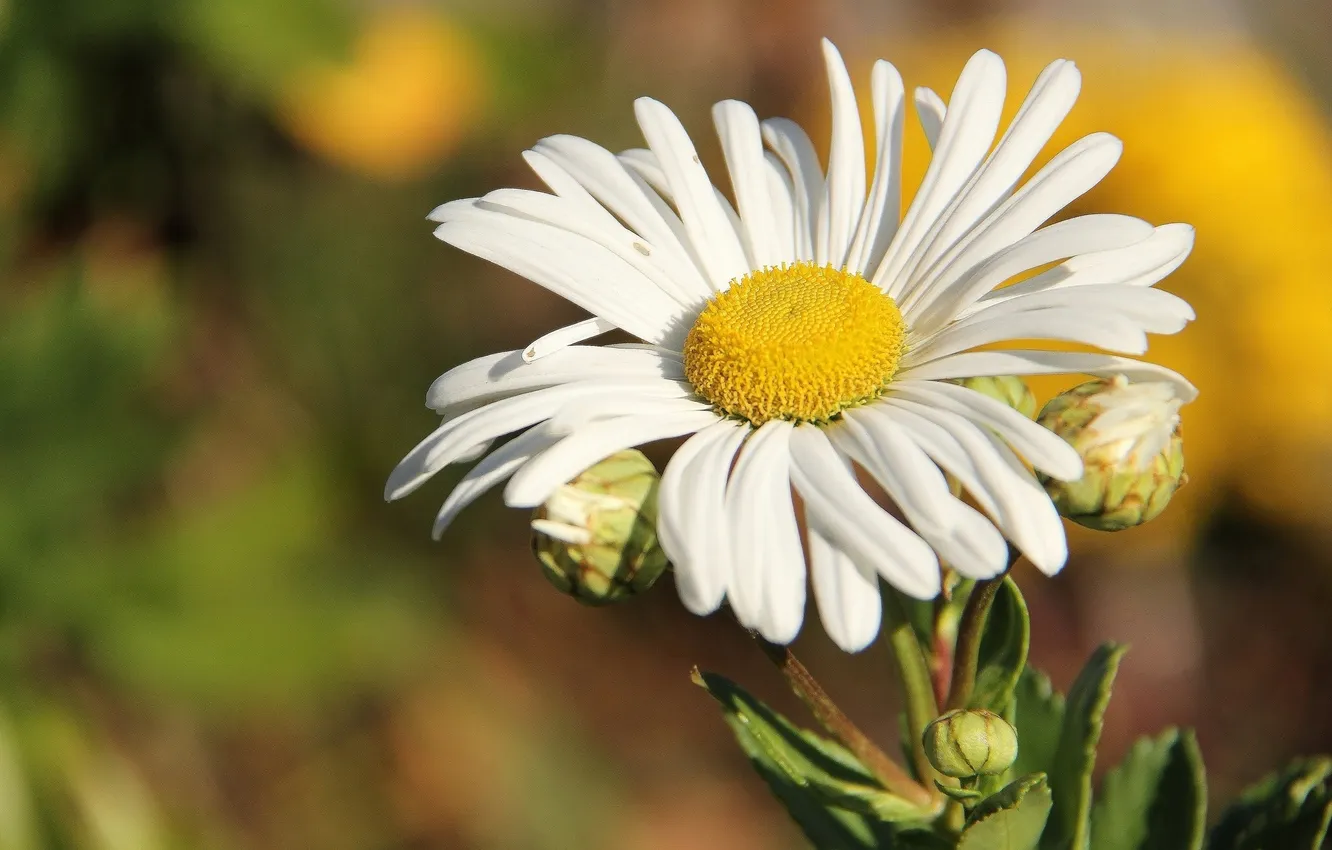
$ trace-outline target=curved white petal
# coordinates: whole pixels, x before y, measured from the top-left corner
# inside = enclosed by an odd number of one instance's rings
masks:
[[[435,380],[427,393],[426,406],[446,416],[454,416],[496,400],[535,389],[586,380],[627,378],[632,379],[661,379],[675,381],[684,379],[683,365],[678,356],[652,350],[574,345],[562,348],[531,362],[526,362],[521,351],[508,351],[479,357],[451,369]]]
[[[853,558],[839,549],[816,529],[809,528],[808,535],[811,580],[821,620],[828,635],[839,648],[854,653],[867,648],[878,634],[882,617],[882,603],[877,574],[867,565],[860,564]]]
[[[522,357],[524,363],[529,363],[567,347],[617,329],[612,323],[604,319],[594,317],[558,329],[541,336],[523,350]]]
[[[886,61],[880,60],[874,66],[871,79],[871,87],[876,128],[876,160],[871,188],[847,260],[847,268],[868,276],[877,268],[897,230],[901,213],[902,151],[905,111],[903,81],[896,68]]]
[[[673,565],[677,591],[685,607],[695,614],[704,615],[716,610],[726,595],[732,572],[730,529],[725,509],[725,495],[733,459],[750,428],[729,420],[722,420],[699,431],[676,451],[663,472],[658,493],[658,529],[661,545]]]
[[[966,273],[947,282],[942,281],[923,294],[903,314],[912,330],[919,334],[931,333],[957,317],[984,295],[1014,276],[1054,261],[1083,254],[1124,248],[1141,243],[1152,235],[1153,229],[1149,223],[1130,216],[1107,214],[1093,214],[1065,220],[1040,229],[998,252]]]
[[[971,321],[973,317],[997,318],[1056,309],[1073,309],[1123,317],[1148,333],[1176,334],[1197,316],[1190,305],[1179,297],[1160,289],[1116,284],[1102,284],[1065,288],[1061,287],[1030,293],[990,305],[976,311],[963,322]]]
[[[887,400],[875,408],[911,433],[913,440],[941,467],[956,478],[1013,543],[1042,571],[1051,574],[1058,571],[1067,559],[1067,545],[1061,520],[1051,500],[1034,476],[1009,448],[991,432],[960,416],[925,405],[897,398]]]
[[[849,249],[860,219],[865,202],[866,185],[864,140],[858,107],[852,83],[841,55],[829,40],[823,39],[822,50],[828,75],[832,110],[832,130],[828,168],[816,232],[815,263],[840,268],[847,264]]]
[[[937,147],[938,142],[947,113],[947,107],[942,98],[933,90],[927,87],[917,87],[912,94],[919,121],[931,152]]]
[[[541,139],[532,152],[555,164],[580,185],[611,214],[653,245],[658,261],[670,267],[679,277],[680,286],[687,286],[698,298],[707,298],[712,292],[689,242],[684,226],[675,211],[607,149],[581,137],[559,135]]]
[[[880,411],[881,405],[870,405],[846,413],[842,427],[829,429],[834,443],[858,462],[877,480],[902,511],[913,529],[954,569],[968,578],[988,578],[1003,572],[1008,562],[1008,547],[1002,535],[992,522],[952,495],[943,474],[906,430]]]
[[[1016,340],[1033,339],[1081,343],[1120,353],[1141,354],[1147,350],[1148,342],[1144,331],[1138,324],[1120,315],[1099,313],[1093,308],[1065,308],[991,317],[985,313],[978,313],[969,318],[949,325],[928,340],[912,343],[911,349],[901,362],[902,368],[908,368],[950,355],[985,345]]]
[[[1080,91],[1081,75],[1069,60],[1057,60],[1042,71],[1029,94],[993,151],[939,217],[927,238],[918,258],[902,272],[910,277],[916,269],[927,269],[1008,196],[1071,109]]]
[[[814,261],[814,237],[823,190],[824,175],[812,142],[804,130],[795,122],[782,118],[765,119],[761,125],[764,140],[792,175],[796,238],[794,259],[802,261]]]
[[[904,274],[900,289],[904,309],[910,309],[916,300],[927,296],[936,287],[945,286],[994,254],[1032,233],[1044,222],[1100,182],[1118,162],[1123,150],[1122,141],[1106,133],[1094,133],[1079,140],[1063,150],[1016,192],[954,243],[929,267],[913,266]]]
[[[741,450],[724,499],[731,532],[733,571],[729,597],[738,620],[773,643],[788,643],[796,637],[802,623],[806,597],[805,565],[790,489],[790,437],[795,428],[788,422],[773,419],[756,430]]]
[[[924,178],[882,263],[871,280],[900,302],[909,280],[903,272],[916,262],[923,242],[936,220],[979,165],[989,150],[997,131],[1006,90],[1006,73],[1002,60],[989,50],[980,50],[968,61],[953,91],[942,127]]]
[[[560,438],[539,426],[529,429],[489,454],[464,475],[446,499],[437,515],[432,532],[433,539],[439,540],[459,513],[487,491],[510,477],[530,459],[556,442]]]
[[[681,387],[682,397],[646,397],[619,391],[610,391],[580,399],[576,405],[567,405],[548,420],[547,427],[552,433],[566,435],[573,433],[586,423],[598,420],[638,414],[660,414],[713,409],[711,404],[686,395],[691,392],[691,388],[682,382]]]
[[[510,507],[533,508],[543,503],[556,489],[599,461],[620,450],[655,441],[693,433],[718,420],[711,411],[686,411],[676,413],[633,415],[587,423],[527,463],[509,482],[504,492],[505,502]]]
[[[1113,284],[1138,287],[1150,287],[1178,268],[1191,252],[1194,240],[1194,228],[1183,224],[1169,224],[1156,227],[1147,239],[1129,245],[1113,247],[1073,257],[1060,265],[1028,279],[989,293],[972,307],[972,312],[1015,298],[1043,291]]]
[[[708,176],[687,133],[675,115],[666,106],[651,98],[639,98],[635,103],[635,113],[644,136],[662,168],[673,199],[692,243],[698,250],[714,289],[722,290],[730,280],[742,277],[751,270],[742,246],[731,223],[717,198],[716,190]]]
[[[630,264],[599,242],[559,228],[474,205],[458,205],[449,213],[449,219],[437,227],[434,234],[445,242],[503,267],[542,286],[640,338],[658,344],[672,344],[682,338],[692,315]]]
[[[679,382],[657,380],[601,379],[558,385],[502,399],[447,420],[408,454],[391,473],[385,489],[385,499],[395,500],[412,492],[442,468],[467,456],[476,445],[535,424],[553,416],[565,405],[580,399],[618,392],[627,397],[642,399],[681,398],[691,394],[690,387]]]
[[[791,439],[791,481],[804,500],[808,524],[858,563],[869,566],[896,588],[915,598],[928,599],[938,595],[941,584],[938,560],[933,550],[920,538],[876,504],[855,479],[821,429],[808,426],[795,429]]]
[[[792,263],[796,258],[796,229],[795,190],[791,175],[779,158],[770,151],[765,151],[764,156],[768,179],[769,196],[774,224],[774,236],[779,262]]]
[[[1082,374],[1108,378],[1121,373],[1134,382],[1165,381],[1175,386],[1177,394],[1187,403],[1198,396],[1197,388],[1177,372],[1155,364],[1107,354],[1029,350],[993,350],[957,354],[904,370],[897,375],[898,380],[939,381],[973,377],[1072,374]]]
[[[742,227],[751,249],[754,263],[759,268],[777,265],[787,258],[782,254],[770,191],[768,167],[765,159],[759,121],[751,106],[740,101],[728,100],[713,105],[713,116],[722,147],[735,196]]]
[[[954,413],[993,430],[1038,469],[1055,478],[1068,481],[1076,480],[1082,476],[1082,462],[1076,450],[1060,437],[1002,402],[966,387],[934,381],[898,380],[891,385],[889,397],[903,398]]]

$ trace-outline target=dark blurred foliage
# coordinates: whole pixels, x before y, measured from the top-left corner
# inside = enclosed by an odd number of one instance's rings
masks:
[[[764,660],[724,618],[701,621],[682,612],[669,587],[617,609],[586,611],[547,587],[526,553],[525,517],[485,499],[439,544],[429,543],[430,518],[449,481],[390,508],[379,499],[385,473],[431,424],[421,396],[434,376],[471,355],[520,345],[577,313],[548,294],[432,241],[424,214],[437,203],[504,185],[532,185],[517,154],[545,133],[582,132],[614,146],[636,144],[627,103],[642,90],[665,97],[699,128],[712,98],[749,96],[767,112],[788,111],[814,87],[814,35],[825,23],[854,33],[855,11],[802,3],[472,3],[458,7],[349,6],[337,0],[0,0],[0,780],[0,848],[562,848],[793,848],[798,839],[732,745],[709,700],[687,680],[691,665],[718,668],[795,712]],[[1234,504],[1212,518],[1183,563],[1133,546],[1085,557],[1054,583],[1024,575],[1037,623],[1036,657],[1065,685],[1089,644],[1108,636],[1142,642],[1125,669],[1110,751],[1167,722],[1198,723],[1221,790],[1231,790],[1293,751],[1329,748],[1329,720],[1326,531],[1277,527]],[[799,648],[853,715],[883,739],[896,733],[885,651],[842,657],[812,626]]]

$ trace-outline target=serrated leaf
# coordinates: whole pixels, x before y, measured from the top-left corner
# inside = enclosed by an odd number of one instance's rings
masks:
[[[1209,835],[1207,850],[1317,850],[1327,842],[1332,821],[1332,758],[1323,756],[1301,759],[1247,789],[1225,813]]]
[[[985,799],[972,810],[959,840],[958,850],[1036,850],[1051,812],[1052,797],[1044,774],[1035,774],[1019,778],[997,793]]]
[[[866,768],[840,744],[799,728],[725,677],[696,671],[694,679],[722,705],[726,721],[753,765],[816,847],[831,850],[891,847],[892,831],[890,822],[918,822],[927,814],[882,788]]]
[[[1030,637],[1029,612],[1022,596],[1012,577],[1005,577],[992,603],[985,625],[979,652],[976,681],[968,706],[1003,713],[1009,704],[1026,663]]]
[[[1034,668],[1026,667],[1021,674],[1006,716],[1017,730],[1019,743],[1017,759],[1006,775],[1008,781],[1032,773],[1050,773],[1053,768],[1065,711],[1065,698],[1054,690],[1048,676]]]
[[[1041,841],[1042,850],[1083,850],[1089,846],[1092,773],[1104,717],[1115,675],[1127,646],[1107,642],[1096,650],[1071,687],[1066,702],[1063,721],[1049,779],[1054,803],[1048,827]]]
[[[1092,850],[1199,850],[1203,843],[1206,819],[1206,791],[1204,769],[1193,731],[1169,729],[1158,737],[1139,739],[1120,765],[1105,775],[1100,795],[1092,809],[1091,844]]]

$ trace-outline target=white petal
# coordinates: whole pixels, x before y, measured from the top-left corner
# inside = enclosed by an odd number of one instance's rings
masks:
[[[527,347],[522,354],[523,363],[529,363],[575,344],[611,331],[617,329],[611,322],[600,318],[593,317],[556,330],[541,336]]]
[[[620,450],[655,441],[692,433],[716,421],[717,417],[710,411],[688,411],[679,413],[636,415],[592,422],[583,426],[529,462],[509,482],[504,492],[505,502],[510,507],[533,508],[543,503],[557,488],[571,480],[589,467]]]
[[[778,265],[785,258],[781,253],[771,199],[768,168],[765,160],[759,121],[751,106],[740,101],[728,100],[714,104],[713,115],[730,176],[743,229],[752,250],[754,265],[759,268]]]
[[[619,391],[613,391],[580,399],[576,405],[567,405],[551,418],[546,427],[553,433],[565,435],[573,433],[585,424],[593,421],[635,414],[659,414],[712,409],[712,405],[690,397],[666,398],[650,398]],[[689,394],[691,390],[687,384],[681,384],[681,394]]]
[[[902,273],[910,276],[915,269],[927,269],[1009,194],[1071,109],[1080,90],[1081,75],[1071,61],[1058,60],[1045,68],[994,150],[943,212],[925,243],[919,258]]]
[[[865,203],[866,184],[864,139],[854,89],[842,57],[830,40],[823,39],[822,48],[829,80],[832,116],[832,130],[828,168],[816,235],[815,263],[843,267]]]
[[[957,354],[899,372],[897,380],[938,381],[974,377],[1017,375],[1083,374],[1108,378],[1121,373],[1134,382],[1165,381],[1175,386],[1177,393],[1186,403],[1198,397],[1197,389],[1185,378],[1172,370],[1150,363],[1101,353],[1064,352],[1029,350],[997,350]]]
[[[684,380],[683,366],[679,357],[656,351],[590,346],[568,346],[530,363],[524,361],[523,352],[511,351],[482,356],[453,368],[435,380],[427,393],[425,405],[443,415],[453,416],[498,399],[539,388],[585,380],[607,378]]]
[[[895,380],[890,389],[890,397],[903,398],[960,415],[977,424],[991,428],[1034,466],[1052,477],[1069,481],[1078,479],[1082,474],[1082,462],[1076,450],[1061,438],[1005,404],[970,388],[935,381]]]
[[[1096,133],[1079,140],[1062,151],[1015,193],[991,212],[982,222],[969,231],[928,267],[913,267],[908,280],[902,284],[902,303],[906,309],[937,286],[947,286],[949,282],[1036,230],[1041,224],[1100,182],[1118,162],[1123,150],[1122,142],[1107,133]]]
[[[684,443],[674,454],[663,472],[658,493],[659,520],[658,529],[661,544],[674,567],[677,590],[685,607],[697,615],[707,615],[719,607],[727,591],[732,571],[732,554],[724,499],[732,462],[750,428],[724,419],[703,429]]]
[[[998,529],[986,518],[951,494],[945,476],[907,432],[881,411],[881,405],[870,405],[847,413],[842,428],[829,428],[829,435],[836,445],[860,463],[881,485],[902,511],[914,530],[950,565],[968,578],[989,578],[1002,572],[1007,565],[1008,547]]]
[[[1119,315],[1098,313],[1093,309],[1061,308],[989,318],[988,313],[981,313],[949,325],[927,341],[913,342],[910,352],[901,360],[904,368],[914,367],[949,355],[994,343],[1026,339],[1037,339],[1080,343],[1120,353],[1141,354],[1147,350],[1148,342],[1144,332],[1138,324]]]
[[[437,227],[434,234],[445,242],[503,267],[542,286],[640,338],[653,343],[674,343],[692,316],[641,273],[607,247],[591,239],[552,226],[481,207],[456,206],[449,220]]]
[[[538,150],[528,150],[523,153],[523,158],[543,182],[557,195],[575,205],[587,215],[599,216],[611,222],[617,221],[581,182],[557,162]]]
[[[858,652],[868,647],[877,635],[881,625],[882,605],[877,575],[866,565],[862,565],[836,547],[817,530],[810,528],[808,534],[811,580],[821,620],[827,633],[837,646],[848,652]]]
[[[715,188],[708,176],[687,133],[675,115],[666,106],[650,98],[639,98],[635,103],[635,113],[644,136],[663,170],[673,198],[691,242],[698,249],[714,289],[723,289],[730,280],[742,277],[750,271],[742,246],[723,208],[718,202]]]
[[[1091,310],[1107,315],[1116,314],[1134,323],[1147,333],[1168,334],[1177,333],[1196,317],[1192,308],[1186,301],[1166,291],[1148,287],[1108,284],[1072,287],[1060,287],[1026,294],[979,309],[970,315],[992,318],[1057,309]]]
[[[796,238],[796,260],[814,261],[814,234],[823,191],[824,175],[813,145],[803,128],[789,119],[774,118],[762,121],[762,133],[767,144],[788,169],[793,179]]]
[[[910,432],[916,443],[938,464],[956,478],[998,525],[1007,537],[1039,568],[1048,574],[1057,572],[1067,560],[1067,546],[1061,520],[1051,500],[1032,474],[1010,449],[991,432],[957,415],[903,399],[889,399],[875,407]]]
[[[500,189],[489,193],[478,202],[479,206],[527,218],[586,238],[604,247],[632,267],[680,305],[691,310],[701,310],[705,300],[687,281],[680,281],[680,269],[671,262],[669,253],[657,251],[650,241],[629,230],[602,210],[602,215],[592,215],[581,212],[581,208],[559,196],[522,189]]]
[[[900,302],[909,278],[902,272],[913,265],[924,240],[938,217],[980,164],[993,142],[998,126],[1006,90],[1006,73],[1001,59],[987,49],[975,53],[965,67],[954,89],[940,135],[925,176],[881,265],[875,272],[873,281]]]
[[[1180,266],[1191,251],[1194,240],[1194,230],[1190,225],[1170,224],[1155,228],[1148,238],[1130,245],[1115,247],[1108,246],[1102,250],[1073,257],[1061,265],[1028,279],[989,293],[972,308],[978,310],[990,305],[1033,293],[1047,290],[1111,284],[1140,287],[1150,287]]]
[[[559,438],[539,426],[525,431],[488,455],[469,471],[458,483],[446,499],[437,516],[432,533],[434,539],[439,540],[459,513],[487,491],[507,479],[530,459],[556,442]]]
[[[765,151],[764,156],[768,180],[769,196],[774,224],[774,238],[779,262],[792,263],[796,258],[796,231],[794,194],[795,190],[791,175],[779,158],[770,151]]]
[[[901,213],[902,151],[905,112],[903,82],[896,68],[886,61],[880,60],[874,66],[871,82],[877,142],[874,178],[847,262],[847,267],[861,274],[871,274],[881,261],[897,229]]]
[[[586,381],[555,386],[499,400],[446,421],[407,455],[392,472],[386,485],[385,498],[393,501],[412,492],[442,468],[463,458],[477,444],[532,425],[553,416],[567,403],[616,391],[629,398],[679,398],[691,394],[688,386],[678,382],[644,379],[608,379]]]
[[[558,164],[593,195],[607,210],[654,246],[658,261],[671,269],[682,285],[689,287],[696,297],[706,298],[713,292],[705,279],[681,221],[674,210],[625,166],[613,153],[590,141],[576,136],[560,135],[540,140],[533,150]]]
[[[928,545],[874,502],[855,479],[821,429],[811,426],[795,428],[791,441],[791,480],[804,500],[808,524],[860,564],[871,567],[894,587],[916,598],[928,599],[938,595],[941,581],[937,557]]]
[[[933,90],[927,87],[917,87],[914,91],[914,101],[918,117],[931,152],[937,147],[938,142],[947,113],[947,107],[942,98]]]
[[[753,433],[740,452],[725,496],[726,512],[731,529],[733,576],[728,595],[740,624],[758,631],[764,638],[775,643],[788,643],[795,638],[802,622],[806,596],[805,563],[791,496],[789,473],[790,461],[789,442],[793,427],[789,422],[770,420]]]
[[[953,319],[998,285],[1019,274],[1057,260],[1082,254],[1123,248],[1140,243],[1152,235],[1153,229],[1149,223],[1130,216],[1107,214],[1092,214],[1062,221],[1040,229],[1002,250],[964,274],[950,279],[942,278],[902,313],[915,333],[926,334],[932,332]]]

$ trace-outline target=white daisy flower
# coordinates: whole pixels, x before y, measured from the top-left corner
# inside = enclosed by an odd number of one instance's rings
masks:
[[[940,591],[940,559],[964,576],[985,579],[1006,569],[1009,540],[1046,574],[1060,570],[1068,554],[1060,518],[1030,468],[1060,479],[1078,479],[1082,461],[1064,440],[996,400],[948,381],[964,377],[1074,373],[1170,382],[1186,400],[1197,393],[1184,378],[1162,367],[1117,355],[1145,353],[1148,333],[1177,333],[1194,315],[1187,302],[1151,286],[1183,262],[1193,243],[1191,226],[1155,226],[1124,215],[1088,215],[1040,226],[1107,175],[1122,153],[1119,140],[1099,132],[1073,143],[1019,188],[1018,182],[1072,106],[1081,86],[1077,67],[1063,59],[1047,67],[996,145],[1007,79],[1001,58],[983,49],[966,64],[948,105],[927,88],[915,91],[915,107],[934,153],[922,183],[900,221],[902,136],[906,110],[903,82],[891,63],[877,62],[871,79],[877,146],[873,175],[867,179],[862,128],[850,78],[835,46],[823,41],[832,97],[832,137],[826,170],[804,130],[787,119],[759,120],[748,104],[725,100],[713,108],[735,204],[712,183],[679,119],[659,101],[641,97],[634,109],[649,148],[615,154],[583,138],[557,135],[539,142],[525,157],[552,193],[507,189],[442,205],[431,214],[439,239],[521,275],[586,309],[594,317],[543,336],[527,349],[477,358],[437,378],[426,401],[445,421],[391,473],[386,497],[406,496],[447,464],[481,458],[446,499],[434,529],[438,537],[463,507],[502,481],[507,505],[532,509],[591,464],[627,447],[689,435],[662,473],[659,530],[684,606],[703,615],[728,602],[740,622],[776,643],[790,642],[803,624],[808,570],[822,621],[836,644],[851,652],[868,646],[881,626],[880,577],[910,596],[930,599]],[[1109,353],[974,349],[1013,339],[1080,343]],[[856,479],[857,466],[884,487],[906,522],[876,504]],[[643,343],[596,346],[576,344],[618,327]],[[960,481],[984,514],[950,493],[944,470]],[[791,488],[804,502],[808,564]],[[1055,262],[1049,269],[1007,287],[1013,277]],[[519,435],[492,451],[491,441],[516,431]]]

